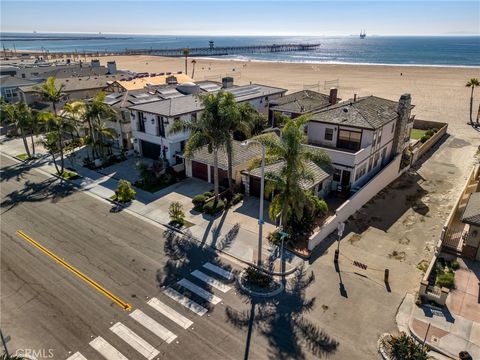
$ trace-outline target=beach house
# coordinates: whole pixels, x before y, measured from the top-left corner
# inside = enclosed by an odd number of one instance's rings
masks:
[[[267,114],[269,101],[281,97],[287,91],[285,89],[256,84],[240,86],[230,86],[230,81],[224,79],[221,87],[209,82],[203,83],[185,83],[175,89],[179,94],[159,101],[130,106],[132,126],[132,135],[134,139],[134,148],[142,156],[158,160],[160,157],[166,160],[172,165],[184,162],[182,156],[185,144],[190,135],[188,131],[170,135],[171,126],[175,120],[180,119],[187,121],[195,121],[203,109],[198,93],[216,91],[221,88],[232,93],[238,103],[249,102],[257,111]],[[159,89],[160,92],[174,92],[174,88],[169,91]]]
[[[315,112],[325,108],[331,105],[335,105],[340,100],[337,96],[337,88],[332,88],[329,95],[310,90],[304,90],[292,93],[271,101],[269,107],[269,112],[268,116],[269,120],[269,125],[272,127],[276,127],[275,117],[277,114],[281,114],[290,118],[295,118],[299,116]]]
[[[308,123],[307,128],[308,145],[314,147],[320,147],[330,156],[334,170],[332,182],[332,190],[340,192],[348,192],[357,190],[389,163],[395,155],[400,154],[405,150],[409,143],[411,130],[414,118],[411,114],[412,107],[410,94],[403,94],[398,101],[394,101],[374,96],[356,97],[328,107],[313,114]]]

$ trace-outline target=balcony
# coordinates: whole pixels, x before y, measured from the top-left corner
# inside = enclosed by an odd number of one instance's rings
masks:
[[[320,149],[326,152],[330,156],[332,163],[340,165],[348,166],[353,168],[357,164],[363,160],[368,157],[368,153],[365,148],[355,151],[354,150],[342,149],[331,147],[327,147],[323,145],[310,141],[308,145],[313,148]]]

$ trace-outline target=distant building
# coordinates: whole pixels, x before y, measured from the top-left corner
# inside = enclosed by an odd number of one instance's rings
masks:
[[[19,93],[19,87],[24,86],[32,86],[39,83],[37,82],[8,75],[2,75],[0,78],[0,94],[7,102],[11,103],[15,103],[21,100]]]
[[[160,75],[152,74],[138,74],[135,76],[125,77],[110,84],[106,89],[107,92],[122,92],[132,90],[139,90],[151,86],[182,84],[182,83],[193,82],[193,79],[187,75],[182,73],[172,74],[169,73]]]
[[[275,119],[275,115],[279,113],[290,118],[295,118],[299,116],[318,111],[332,105],[334,105],[340,100],[337,96],[337,88],[332,88],[329,95],[324,94],[310,90],[304,90],[292,93],[270,102],[269,113],[269,126],[276,127]]]
[[[351,99],[326,108],[313,114],[307,126],[308,145],[319,147],[329,155],[335,170],[332,183],[333,189],[341,191],[349,189],[353,190],[362,186],[385,166],[396,155],[402,153],[409,143],[410,137],[410,131],[413,125],[412,108],[410,94],[403,94],[398,102],[373,96]]]

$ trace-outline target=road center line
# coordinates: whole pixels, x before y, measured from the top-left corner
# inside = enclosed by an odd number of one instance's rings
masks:
[[[31,238],[19,229],[16,233],[24,239],[43,252],[70,271],[90,285],[104,295],[114,302],[124,310],[129,311],[131,310],[132,306],[119,298],[78,270],[71,265]]]

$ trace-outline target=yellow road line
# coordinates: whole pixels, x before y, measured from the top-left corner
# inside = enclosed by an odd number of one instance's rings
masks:
[[[23,238],[59,263],[80,278],[120,306],[123,310],[128,311],[132,310],[132,306],[113,294],[81,272],[53,253],[49,250],[31,238],[19,229],[16,233]]]

